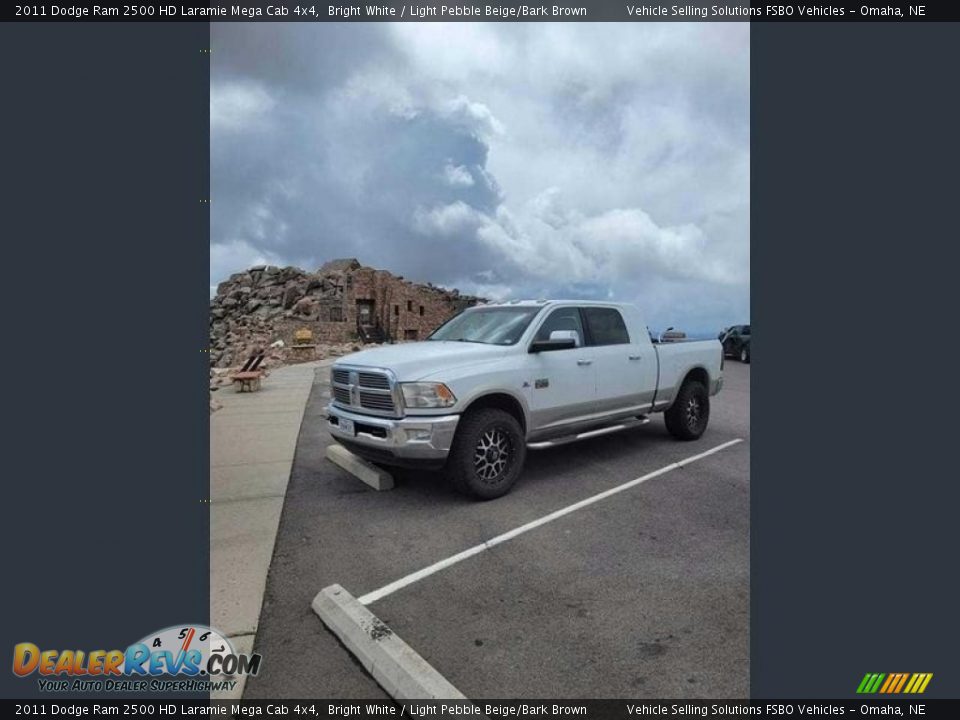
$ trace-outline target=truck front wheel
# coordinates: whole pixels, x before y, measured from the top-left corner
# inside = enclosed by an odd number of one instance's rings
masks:
[[[453,445],[447,460],[445,472],[452,485],[459,491],[479,499],[487,500],[500,497],[509,492],[517,480],[524,464],[526,452],[525,438],[519,423],[510,413],[494,408],[483,408],[468,413],[459,423]]]
[[[710,409],[709,395],[705,386],[698,380],[687,380],[681,387],[673,404],[665,413],[665,420],[668,431],[676,438],[682,440],[695,440],[702,436],[708,424]]]

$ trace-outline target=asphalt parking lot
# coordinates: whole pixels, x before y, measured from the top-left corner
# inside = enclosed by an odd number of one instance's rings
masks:
[[[356,597],[561,508],[739,437],[743,442],[597,502],[438,572],[371,604],[368,608],[469,698],[743,697],[749,694],[749,366],[727,360],[724,390],[713,401],[710,426],[701,440],[685,444],[670,438],[659,415],[646,426],[550,450],[530,451],[525,472],[509,496],[481,504],[453,493],[437,475],[403,471],[394,490],[377,493],[323,457],[330,440],[323,412],[329,395],[325,370],[319,373],[305,412],[267,584],[255,649],[265,656],[260,674],[246,683],[246,698],[383,698],[387,696],[313,613],[310,602],[320,589],[337,582]]]

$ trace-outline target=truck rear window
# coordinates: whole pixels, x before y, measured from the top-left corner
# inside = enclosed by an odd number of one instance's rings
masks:
[[[623,318],[619,311],[613,308],[591,307],[584,307],[583,312],[591,339],[593,345],[604,345],[629,344],[630,340]]]

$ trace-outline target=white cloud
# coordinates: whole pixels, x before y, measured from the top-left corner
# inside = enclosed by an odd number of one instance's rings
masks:
[[[485,245],[517,272],[543,280],[562,277],[566,283],[629,283],[634,280],[654,276],[676,280],[687,280],[729,285],[747,282],[748,278],[743,269],[712,255],[703,231],[694,225],[661,226],[639,208],[613,209],[592,216],[563,208],[555,190],[548,190],[515,215],[504,205],[491,215],[483,213],[460,201],[427,209],[419,208],[414,217],[414,228],[420,233],[444,237],[454,242],[466,242],[473,238]]]
[[[260,249],[243,240],[232,240],[232,241],[212,243],[210,252],[211,276],[222,280],[239,270],[253,266],[266,264],[281,265],[285,264],[277,254]],[[215,289],[215,284],[210,286]]]
[[[749,23],[376,24],[255,28],[213,25],[220,53],[214,56],[211,106],[213,210],[211,226],[218,259],[211,258],[211,283],[257,254],[282,264],[348,255],[411,277],[462,288],[485,288],[489,297],[540,296],[614,297],[643,304],[655,323],[704,328],[749,320]],[[249,42],[268,32],[270,42]]]
[[[465,95],[461,94],[440,104],[440,109],[443,116],[485,139],[504,134],[505,130],[503,123],[496,118],[488,106],[481,102],[473,101]]]
[[[448,237],[461,236],[465,233],[474,232],[487,221],[483,214],[461,201],[428,209],[418,208],[415,212],[413,218],[413,227],[419,233],[425,235],[436,235]]]
[[[475,184],[472,174],[464,165],[455,165],[449,161],[445,165],[443,171],[443,176],[448,185],[455,187],[469,187]]]
[[[509,285],[495,284],[491,284],[480,282],[466,281],[460,285],[459,289],[465,294],[486,298],[487,300],[495,302],[500,302],[512,299],[533,299],[531,298],[520,298],[515,295],[515,288]]]

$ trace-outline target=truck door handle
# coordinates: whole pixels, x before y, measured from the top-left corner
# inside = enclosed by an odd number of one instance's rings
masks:
[[[586,359],[582,359],[577,361],[578,366],[588,366],[592,364],[592,360]]]
[[[641,355],[631,355],[627,358],[632,361],[637,361],[641,359]]]

